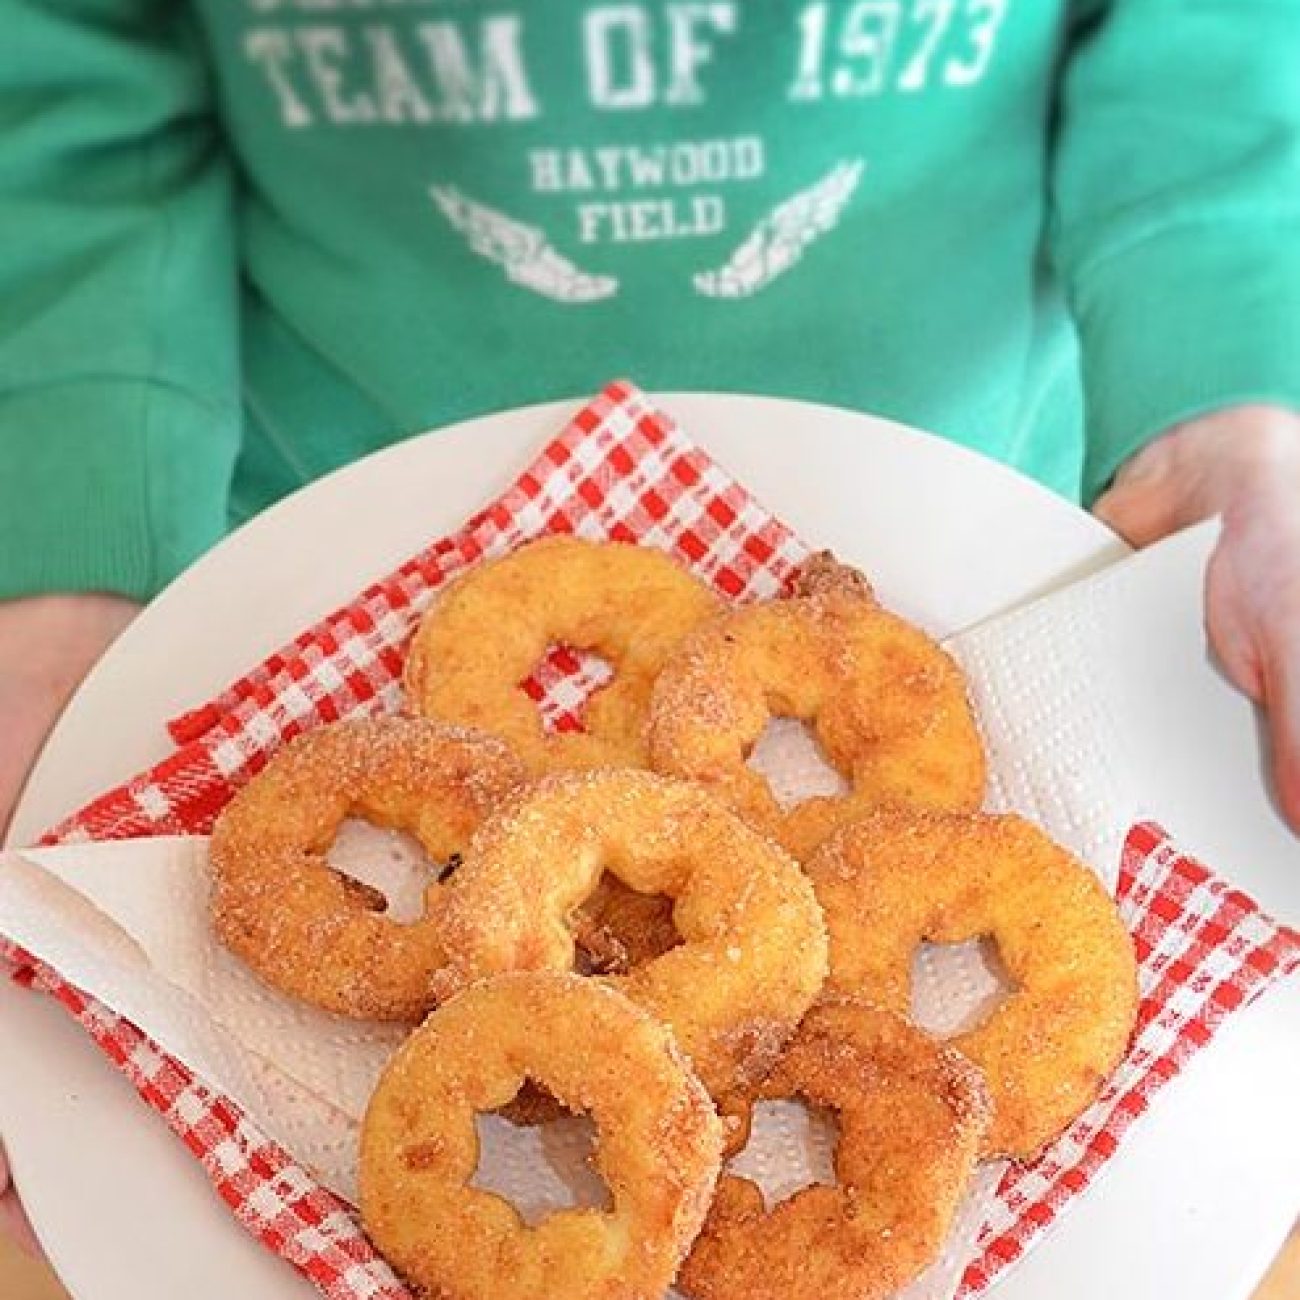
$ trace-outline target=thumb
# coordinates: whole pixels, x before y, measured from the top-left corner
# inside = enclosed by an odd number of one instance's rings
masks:
[[[1264,662],[1264,704],[1267,714],[1274,775],[1278,800],[1285,816],[1295,830],[1300,834],[1300,617],[1291,628],[1277,630],[1272,637]]]
[[[1092,513],[1133,547],[1140,549],[1162,538],[1178,528],[1178,520],[1164,495],[1155,489],[1144,479],[1118,481],[1097,499],[1092,506]]]
[[[12,1184],[8,1163],[4,1148],[0,1144],[0,1235],[7,1236],[34,1257],[41,1258],[43,1254],[35,1233]]]

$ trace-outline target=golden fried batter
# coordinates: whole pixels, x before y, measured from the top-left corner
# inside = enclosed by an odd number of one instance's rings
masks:
[[[503,736],[533,773],[603,766],[646,767],[645,720],[652,683],[685,634],[720,608],[716,595],[667,555],[652,548],[555,536],[538,540],[469,572],[443,594],[424,619],[411,645],[404,680],[410,706],[418,713],[484,729]],[[520,686],[550,648],[558,643],[594,652],[610,663],[615,677],[587,701],[583,732],[547,733],[537,707]]]
[[[949,944],[990,935],[1017,990],[982,1024],[952,1042],[985,1071],[996,1108],[986,1153],[1030,1157],[1088,1106],[1125,1052],[1137,1010],[1136,962],[1132,942],[1111,899],[1094,874],[1032,824],[1017,816],[882,810],[836,834],[806,866],[824,910],[831,937],[831,988],[906,1013],[909,1007],[912,955],[922,942]]]
[[[367,1109],[361,1138],[360,1197],[363,1225],[384,1257],[427,1296],[453,1300],[659,1300],[699,1228],[714,1188],[720,1164],[720,1123],[665,1026],[620,994],[591,980],[558,973],[519,973],[478,984],[433,1013],[392,1058]],[[596,1164],[612,1196],[610,1209],[567,1209],[527,1228],[513,1206],[493,1192],[470,1186],[480,1155],[474,1117],[507,1103],[527,1077],[540,1081],[574,1112],[589,1114],[598,1128]]]
[[[517,969],[570,969],[576,964],[574,911],[586,902],[605,870],[635,891],[672,897],[681,944],[609,981],[668,1022],[710,1092],[725,1108],[758,1081],[821,988],[826,973],[826,938],[821,913],[807,879],[791,859],[697,787],[644,772],[614,770],[553,776],[527,788],[475,836],[456,875],[444,888],[441,915],[449,964],[437,979],[448,992],[497,973]]]
[[[812,555],[803,562],[795,576],[792,594],[796,597],[808,597],[828,593],[857,596],[871,602],[875,601],[874,591],[865,575],[859,570],[838,560],[830,550],[823,550]]]
[[[417,1021],[434,1003],[429,980],[444,960],[438,926],[428,907],[439,886],[430,884],[424,917],[407,925],[383,915],[384,896],[332,869],[325,857],[343,820],[351,815],[412,832],[433,860],[440,861],[463,848],[478,825],[525,776],[521,767],[498,738],[422,719],[386,718],[340,722],[310,732],[286,744],[221,813],[209,847],[213,878],[211,902],[216,935],[268,983],[297,998],[336,1013],[361,1018]]]
[[[724,1174],[703,1231],[679,1275],[678,1288],[695,1300],[884,1300],[917,1275],[938,1255],[974,1167],[991,1111],[980,1072],[956,1051],[939,1044],[895,1015],[851,1001],[827,1000],[812,1008],[759,1093],[763,1099],[801,1098],[837,1112],[841,1134],[834,1161],[837,1186],[810,1185],[768,1211],[756,1184]]]
[[[652,767],[664,773],[701,781],[752,823],[774,836],[801,862],[835,828],[882,804],[974,810],[981,804],[985,783],[985,758],[959,668],[949,656],[918,629],[880,608],[854,572],[822,559],[804,576],[803,595],[739,608],[714,619],[690,635],[662,671],[651,698],[649,738]],[[829,761],[851,785],[847,796],[815,796],[782,811],[763,777],[745,763],[772,716],[794,717],[809,722]]]

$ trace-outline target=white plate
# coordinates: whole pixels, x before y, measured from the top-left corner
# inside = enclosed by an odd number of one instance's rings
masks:
[[[165,718],[201,699],[462,518],[505,484],[575,408],[565,402],[479,420],[404,443],[298,493],[227,540],[159,598],[116,645],[77,695],[41,759],[11,830],[21,844],[85,800],[167,753]],[[683,394],[663,399],[689,431],[805,536],[868,568],[885,599],[940,634],[959,629],[1116,558],[1124,549],[1094,520],[1016,474],[937,440],[859,415],[795,402]],[[64,1015],[45,1000],[0,986],[0,1122],[29,1210],[56,1266],[78,1300],[129,1300],[185,1294],[188,1300],[280,1300],[313,1294],[308,1284],[246,1237],[211,1193],[198,1166]],[[1252,1177],[1244,1152],[1264,1150],[1258,1126],[1281,1109],[1278,1097],[1245,1107],[1238,1103],[1269,1030],[1267,1004],[1248,1013],[1162,1098],[1140,1152],[1120,1155],[1094,1194],[998,1292],[1006,1300],[1053,1294],[1059,1300],[1122,1294],[1128,1300],[1221,1300],[1244,1293],[1284,1229],[1279,1177]],[[1196,1136],[1211,1122],[1239,1137],[1211,1160],[1196,1157]]]

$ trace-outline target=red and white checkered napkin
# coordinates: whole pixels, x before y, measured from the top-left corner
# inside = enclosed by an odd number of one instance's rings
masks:
[[[98,799],[50,833],[48,843],[205,832],[224,803],[284,739],[322,722],[395,705],[404,643],[433,594],[465,568],[549,530],[644,542],[671,551],[730,599],[762,598],[778,591],[810,550],[627,384],[614,384],[576,417],[505,493],[452,536],[440,540],[201,707],[171,724],[180,748],[156,767]],[[1300,964],[1300,936],[1270,921],[1251,901],[1175,850],[1158,826],[1140,825],[1128,834],[1119,883],[1120,907],[1138,945],[1143,1003],[1133,1048],[1097,1102],[1033,1165],[1013,1166],[1004,1177],[962,1285],[961,1296],[976,1296],[1022,1255],[1102,1168],[1134,1120],[1230,1013]],[[399,1300],[407,1294],[361,1234],[349,1209],[255,1127],[235,1104],[202,1084],[134,1027],[10,944],[0,946],[19,979],[58,998],[202,1162],[219,1194],[247,1229],[295,1266],[332,1300]],[[528,686],[559,727],[576,726],[575,710],[598,677],[580,656],[556,655]]]
[[[206,832],[235,787],[259,768],[278,745],[301,730],[351,714],[395,708],[406,643],[434,594],[466,569],[546,533],[567,532],[597,540],[635,541],[666,550],[731,600],[761,599],[776,594],[810,549],[629,384],[613,383],[577,415],[500,496],[472,517],[459,532],[438,540],[197,709],[172,721],[168,730],[182,747],[152,770],[101,797],[49,833],[44,842]],[[553,725],[565,730],[580,727],[576,711],[601,676],[595,660],[561,650],[526,685]]]

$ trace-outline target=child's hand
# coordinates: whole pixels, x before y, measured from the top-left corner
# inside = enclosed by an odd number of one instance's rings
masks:
[[[102,594],[54,595],[0,603],[0,840],[4,834],[28,771],[67,701],[93,664],[139,609],[125,598]]]
[[[39,1258],[43,1253],[11,1182],[4,1148],[0,1145],[0,1234],[12,1240],[29,1253]]]
[[[1241,405],[1179,425],[1143,449],[1122,468],[1110,490],[1097,501],[1094,512],[1134,545],[1144,546],[1186,526],[1221,514],[1224,528],[1206,576],[1206,620],[1211,643],[1230,679],[1267,711],[1278,799],[1288,820],[1300,832],[1300,415],[1271,407]]]

